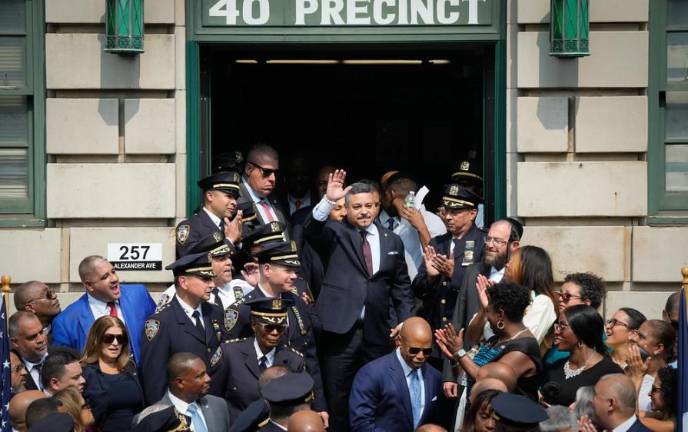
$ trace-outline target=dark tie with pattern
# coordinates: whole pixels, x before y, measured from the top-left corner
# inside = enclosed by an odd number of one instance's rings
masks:
[[[267,369],[267,357],[268,356],[264,355],[260,358],[259,365],[259,366],[262,372],[263,371]]]
[[[192,314],[195,320],[195,326],[199,331],[201,335],[205,338],[205,330],[201,322],[202,318],[200,315],[199,311],[195,310]]]
[[[366,237],[368,232],[364,230],[360,231],[362,242],[362,251],[368,272],[369,277],[373,277],[373,268],[372,253],[370,245]]]

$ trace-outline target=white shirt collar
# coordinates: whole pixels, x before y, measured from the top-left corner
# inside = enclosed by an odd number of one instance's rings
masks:
[[[34,363],[26,359],[20,357],[22,361],[25,365],[27,371],[30,372],[33,368],[34,366],[42,364],[42,363],[48,355],[48,352],[45,352],[41,360],[38,362]]]
[[[254,336],[254,347],[256,352],[257,360],[259,360],[265,355],[267,358],[268,367],[272,366],[276,352],[276,347],[273,347],[271,350],[264,354],[261,349],[256,338]]]
[[[635,422],[637,418],[635,414],[628,419],[622,423],[612,430],[612,432],[624,432],[628,431]]]
[[[505,271],[505,267],[504,267],[500,270],[498,270],[491,266],[489,278],[490,280],[494,280],[498,282],[501,281],[504,275]]]
[[[187,415],[187,413],[188,409],[191,404],[188,403],[180,399],[171,393],[168,388],[168,390],[167,394],[175,409],[180,413]]]
[[[204,206],[203,209],[205,212],[209,217],[214,224],[219,228],[221,221],[222,220],[213,213],[206,208]]]
[[[110,313],[109,308],[106,302],[104,302],[92,296],[91,294],[87,293],[87,297],[90,308],[94,308],[99,311],[106,315]],[[116,300],[114,302],[117,306],[120,300]]]
[[[262,287],[260,283],[258,283],[257,288],[266,296],[264,297],[271,298],[276,298],[276,297],[270,294],[265,290]]]
[[[404,376],[408,378],[409,375],[414,369],[410,367],[406,361],[402,358],[400,351],[400,347],[395,350],[397,358],[401,365],[404,372]]]
[[[201,317],[203,316],[202,311],[202,303],[199,303],[198,307],[194,309],[189,305],[183,301],[180,297],[175,294],[183,310],[187,316],[193,320],[193,315],[194,311],[198,311]]]
[[[375,223],[371,223],[365,230],[368,234],[369,235],[377,236],[378,235],[378,231],[376,226]]]

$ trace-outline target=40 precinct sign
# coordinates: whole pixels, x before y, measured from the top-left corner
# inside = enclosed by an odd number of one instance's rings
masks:
[[[262,27],[334,27],[367,26],[486,26],[492,25],[493,9],[498,0],[202,0],[203,8],[202,27]]]
[[[162,270],[162,243],[108,243],[108,259],[116,271],[158,271]]]

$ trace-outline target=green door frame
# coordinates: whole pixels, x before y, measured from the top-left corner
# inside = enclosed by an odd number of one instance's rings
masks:
[[[212,33],[197,34],[198,20],[198,10],[200,1],[187,0],[186,7],[187,36],[186,41],[187,141],[186,205],[187,215],[191,215],[201,201],[201,193],[196,184],[201,175],[201,166],[209,166],[210,151],[205,155],[201,154],[201,118],[201,61],[200,54],[201,44],[223,43],[228,44],[244,45],[250,42],[261,44],[278,45],[283,44],[308,46],[314,43],[353,44],[380,42],[396,43],[400,42],[423,43],[451,42],[460,43],[473,42],[491,45],[494,50],[494,63],[493,88],[485,93],[494,99],[491,127],[484,115],[484,137],[491,136],[493,145],[487,146],[488,139],[483,138],[483,172],[486,177],[491,179],[486,190],[486,201],[492,204],[485,210],[495,219],[506,216],[506,41],[505,37],[506,25],[506,2],[497,1],[494,26],[498,28],[498,34],[461,32],[451,33],[413,34],[371,33],[364,35],[353,31],[349,34],[327,35],[325,30],[322,34],[306,33],[285,35],[273,30],[268,34],[245,35]]]

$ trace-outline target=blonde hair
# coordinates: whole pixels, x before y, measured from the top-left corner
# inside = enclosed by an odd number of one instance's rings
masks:
[[[121,346],[123,347],[117,360],[117,367],[120,372],[126,369],[131,362],[130,355],[131,350],[130,347],[128,333],[122,321],[116,317],[106,315],[97,319],[92,326],[89,332],[86,343],[82,360],[82,364],[88,364],[97,363],[100,358],[104,335],[111,327],[118,327],[127,341]]]
[[[54,394],[53,398],[57,400],[61,403],[61,407],[60,411],[70,415],[74,422],[74,432],[85,432],[85,426],[82,422],[81,418],[82,404],[83,397],[77,389],[73,386],[69,386]]]

